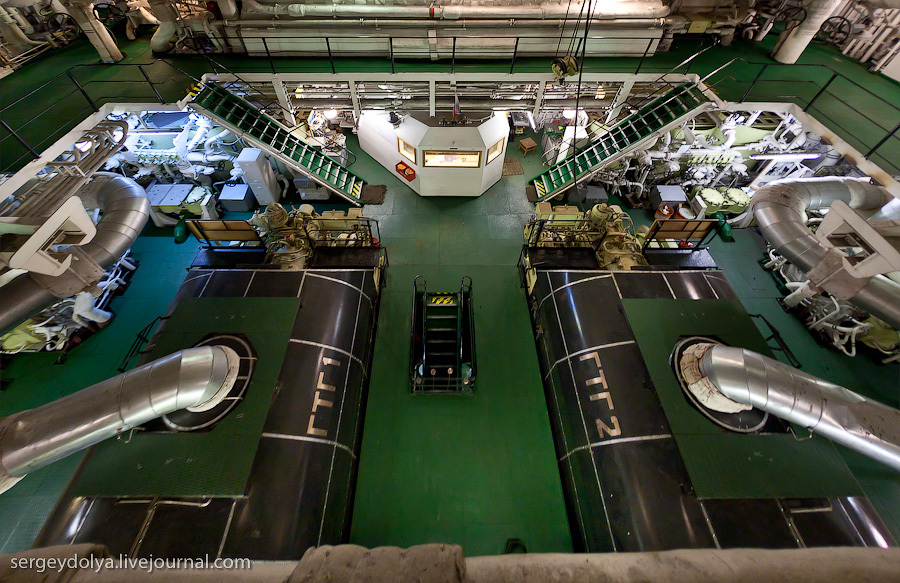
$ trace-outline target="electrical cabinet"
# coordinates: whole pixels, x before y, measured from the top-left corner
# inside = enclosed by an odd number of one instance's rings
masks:
[[[264,153],[260,150],[255,148],[244,148],[238,158],[236,162],[243,173],[244,180],[249,186],[258,203],[263,206],[277,202],[280,198],[281,190],[272,168]]]

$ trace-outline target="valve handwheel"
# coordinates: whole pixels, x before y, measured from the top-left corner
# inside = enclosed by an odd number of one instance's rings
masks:
[[[81,33],[81,29],[74,19],[70,15],[63,13],[54,13],[49,16],[45,22],[48,31],[64,43],[69,43],[78,37]]]
[[[125,20],[126,16],[125,12],[115,4],[109,3],[102,4],[94,4],[93,9],[95,17],[109,29]]]
[[[832,16],[824,21],[820,27],[816,37],[817,39],[822,40],[836,44],[841,44],[847,40],[852,31],[852,25],[849,20],[841,16]]]

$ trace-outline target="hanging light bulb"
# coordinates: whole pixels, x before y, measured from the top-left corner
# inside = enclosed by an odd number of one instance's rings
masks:
[[[324,115],[327,119],[332,120],[336,118],[339,112],[335,109],[330,109],[325,111],[324,110]]]

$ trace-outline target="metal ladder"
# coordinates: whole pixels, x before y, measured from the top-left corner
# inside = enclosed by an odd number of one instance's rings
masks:
[[[415,279],[413,330],[413,339],[411,351],[411,376],[413,393],[469,393],[473,391],[475,376],[474,349],[474,338],[472,326],[471,279],[467,277],[463,278],[460,292],[427,292],[424,278],[420,276]]]
[[[290,129],[275,120],[250,103],[234,95],[222,87],[212,83],[203,83],[194,87],[191,92],[192,101],[188,105],[193,109],[216,120],[236,134],[243,137],[267,153],[276,157],[288,166],[313,180],[339,196],[358,206],[362,204],[361,195],[365,182],[345,167],[293,134]]]
[[[696,84],[688,83],[679,86],[602,132],[597,133],[597,128],[592,129],[591,135],[599,136],[575,156],[558,163],[529,181],[536,189],[538,203],[547,200],[576,183],[582,182],[631,151],[639,147],[643,142],[657,133],[667,131],[715,105],[709,101]]]

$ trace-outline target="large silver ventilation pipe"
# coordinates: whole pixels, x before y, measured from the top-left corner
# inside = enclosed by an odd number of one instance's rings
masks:
[[[878,209],[894,198],[885,189],[862,180],[846,178],[819,178],[794,181],[777,182],[765,185],[753,195],[751,210],[766,240],[793,265],[806,273],[815,267],[825,258],[828,248],[815,237],[806,225],[806,210],[827,208],[838,199],[857,209]],[[900,330],[900,285],[883,276],[875,276],[862,290],[847,300]]]
[[[87,207],[101,208],[102,216],[96,227],[96,236],[80,249],[104,269],[110,266],[122,256],[134,242],[149,217],[149,204],[143,188],[131,179],[112,173],[96,172],[91,181],[77,193]],[[59,299],[29,274],[24,274],[0,288],[0,334],[4,333]],[[59,278],[76,278],[73,273],[67,272]]]
[[[30,472],[163,415],[185,408],[194,408],[199,411],[207,410],[219,404],[230,391],[238,374],[240,358],[232,349],[222,346],[205,346],[179,351],[37,408],[14,414],[0,419],[0,492],[5,491]]]
[[[270,29],[274,27],[290,29],[303,28],[344,28],[348,34],[357,34],[360,27],[398,27],[411,28],[435,25],[434,19],[424,18],[383,18],[377,15],[367,18],[343,19],[316,19],[287,20],[282,18],[270,19],[248,19],[212,21],[213,25],[237,26]],[[507,28],[520,24],[526,25],[530,28],[559,28],[565,26],[574,26],[574,20],[561,17],[552,19],[509,18],[505,20],[482,18],[474,19],[466,18],[453,26],[464,26],[468,28]],[[663,28],[688,21],[682,16],[650,18],[616,18],[599,20],[604,28]]]
[[[288,0],[271,4],[262,3],[255,0],[244,0],[242,17],[246,18],[251,13],[292,16],[298,18],[310,17],[339,18],[421,18],[437,20],[482,19],[563,19],[578,11],[577,7],[571,7],[565,2],[545,2],[535,5],[506,5],[490,6],[448,5],[383,5],[361,4],[310,4],[302,0]],[[602,20],[622,18],[656,18],[668,16],[670,8],[660,0],[633,0],[613,3],[599,3],[590,17],[594,20]]]
[[[799,425],[892,467],[900,471],[900,411],[864,397],[845,388],[808,374],[775,360],[745,349],[715,344],[704,344],[705,351],[699,361],[700,373],[727,398],[768,412],[780,418]]]

